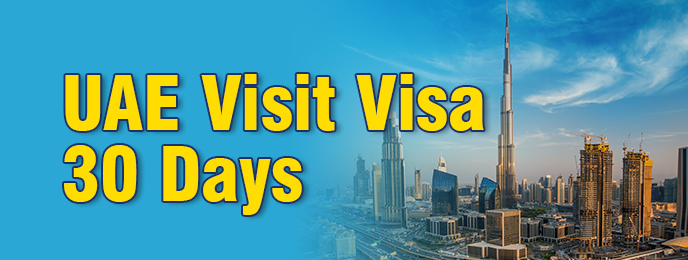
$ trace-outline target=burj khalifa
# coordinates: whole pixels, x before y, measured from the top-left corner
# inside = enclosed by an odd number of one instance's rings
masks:
[[[501,204],[503,208],[516,208],[519,197],[517,190],[517,184],[515,172],[515,147],[513,141],[513,118],[512,95],[512,69],[510,61],[510,39],[509,28],[508,5],[507,2],[506,21],[505,52],[503,76],[503,94],[501,98],[501,132],[498,136],[498,163],[496,167],[496,178],[502,194],[501,198],[502,200]]]

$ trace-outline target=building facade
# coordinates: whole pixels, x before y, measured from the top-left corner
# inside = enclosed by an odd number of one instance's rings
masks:
[[[527,250],[525,246],[520,243],[521,233],[520,214],[520,210],[508,209],[491,210],[486,212],[486,238],[487,242],[482,242],[468,245],[468,253],[470,257],[500,259],[509,259],[511,260],[527,258]]]
[[[355,234],[353,230],[342,229],[336,232],[334,236],[335,247],[336,253],[336,259],[348,259],[356,257],[356,251]]]
[[[445,172],[447,172],[446,163],[445,159],[441,156],[439,158],[438,166],[437,170]]]
[[[450,173],[434,169],[432,183],[432,216],[441,216],[458,215],[458,177]]]
[[[521,221],[521,240],[524,242],[531,242],[537,240],[541,235],[540,229],[541,227],[541,220],[537,219],[526,218],[522,218]]]
[[[415,184],[414,193],[415,191],[414,198],[417,200],[421,200],[422,198],[421,176],[421,172],[420,169],[417,169],[416,168],[414,178],[415,176]]]
[[[484,176],[480,186],[479,195],[479,212],[484,213],[488,210],[497,209],[501,209],[501,194],[499,185],[495,182]]]
[[[375,222],[378,222],[382,220],[382,216],[384,201],[385,203],[384,196],[384,191],[382,175],[382,170],[381,166],[374,162],[372,164],[373,193],[373,202],[374,210],[373,208],[374,214]]]
[[[520,229],[520,210],[506,209],[496,209],[486,211],[486,230],[487,242],[495,245],[504,246],[515,244],[520,244],[520,236],[521,238]]]
[[[432,196],[432,189],[430,183],[424,182],[422,184],[422,199],[426,201],[430,200]]]
[[[665,189],[664,194],[664,202],[672,203],[677,201],[677,182],[678,184],[677,177],[669,179],[665,179],[664,184]]]
[[[459,237],[460,224],[459,218],[455,216],[439,216],[437,217],[432,217],[426,218],[426,234],[436,238],[445,239],[455,239]]]
[[[359,155],[356,161],[356,172],[354,176],[354,202],[360,202],[370,197],[371,194],[370,189],[370,182],[369,178],[370,174],[365,165],[365,160]]]

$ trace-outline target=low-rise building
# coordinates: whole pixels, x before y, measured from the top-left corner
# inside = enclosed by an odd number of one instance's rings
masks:
[[[485,229],[485,214],[477,212],[462,212],[458,214],[459,222],[459,227],[463,229],[474,231],[479,231]]]
[[[566,223],[558,222],[550,222],[542,226],[542,239],[552,242],[558,243],[566,240],[571,237],[575,236],[575,227],[573,223],[565,222]]]
[[[455,216],[440,216],[436,217],[432,217],[426,218],[426,234],[435,237],[442,239],[455,239],[459,237],[459,218]]]
[[[356,258],[356,250],[355,235],[353,230],[342,229],[336,232],[334,236],[335,240],[335,244],[336,256],[337,259],[352,258]]]
[[[527,250],[524,244],[520,244],[521,238],[521,225],[520,210],[507,209],[486,210],[486,242],[481,242],[468,245],[468,253],[470,257],[515,260],[527,258]]]
[[[522,218],[521,221],[521,240],[524,242],[531,242],[537,240],[541,235],[540,228],[541,230],[541,220],[537,219],[526,218]]]
[[[669,240],[674,238],[676,227],[676,223],[674,222],[652,222],[651,225],[651,237],[656,238],[665,239]]]
[[[485,258],[503,260],[514,260],[523,259],[527,258],[527,250],[524,244],[516,244],[505,246],[500,246],[484,242],[468,245],[468,252],[467,250],[469,256],[482,259]]]

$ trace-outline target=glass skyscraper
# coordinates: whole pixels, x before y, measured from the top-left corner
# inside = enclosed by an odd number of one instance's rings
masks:
[[[434,170],[432,182],[432,215],[435,216],[458,215],[458,176],[438,170]]]
[[[479,212],[485,214],[486,210],[499,209],[501,208],[501,193],[500,188],[497,183],[493,181],[486,177],[484,177],[481,183],[479,193]]]

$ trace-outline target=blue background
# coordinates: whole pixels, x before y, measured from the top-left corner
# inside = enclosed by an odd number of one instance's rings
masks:
[[[361,153],[369,164],[380,159],[381,133],[366,133],[354,77],[355,73],[372,73],[377,82],[381,73],[416,72],[416,89],[426,85],[439,85],[448,90],[460,85],[475,85],[484,91],[486,132],[457,134],[447,129],[434,135],[418,131],[403,134],[407,184],[411,184],[413,166],[423,168],[423,181],[428,183],[440,152],[446,158],[449,172],[458,174],[460,183],[471,183],[475,173],[494,178],[502,77],[505,7],[503,1],[389,2],[352,1],[338,2],[306,1],[225,2],[127,1],[100,3],[86,2],[2,3],[0,10],[0,68],[2,125],[2,208],[0,215],[0,258],[163,258],[300,258],[301,253],[309,250],[306,215],[311,214],[319,190],[330,185],[352,185],[355,157]],[[644,149],[653,153],[655,180],[675,177],[676,148],[685,143],[688,123],[685,119],[686,67],[688,60],[688,3],[679,1],[551,1],[515,0],[510,3],[511,32],[514,79],[515,138],[517,147],[517,177],[535,180],[544,174],[573,173],[571,158],[582,145],[578,137],[566,136],[565,131],[608,135],[613,150],[619,151],[629,131],[634,133],[631,145],[636,146],[639,132],[645,132]],[[239,203],[208,204],[199,195],[190,203],[172,204],[161,203],[161,148],[162,144],[188,144],[196,149],[202,162],[216,155],[230,158],[295,156],[304,164],[302,200],[288,206],[273,201],[267,189],[260,214],[249,218],[241,216],[241,205],[246,202],[240,180],[237,189]],[[337,123],[336,133],[320,133],[313,115],[310,133],[296,133],[293,127],[283,133],[271,133],[261,128],[253,133],[242,132],[241,102],[237,104],[232,132],[211,132],[199,74],[216,72],[223,83],[225,73],[258,72],[260,90],[275,84],[293,88],[295,72],[309,72],[313,83],[316,75],[329,75],[338,93],[332,104],[332,117]],[[72,133],[63,120],[63,73],[101,73],[103,77],[103,112],[114,73],[133,73],[141,112],[145,112],[145,73],[179,73],[181,86],[164,91],[178,96],[178,108],[164,113],[180,119],[180,131],[171,133],[90,132]],[[126,204],[112,204],[99,193],[92,202],[77,206],[62,195],[62,182],[71,180],[71,166],[61,163],[65,149],[75,143],[88,143],[99,156],[112,143],[127,143],[138,153],[139,181],[137,196]],[[620,179],[620,156],[616,156],[614,179]],[[268,188],[277,184],[269,177]]]

